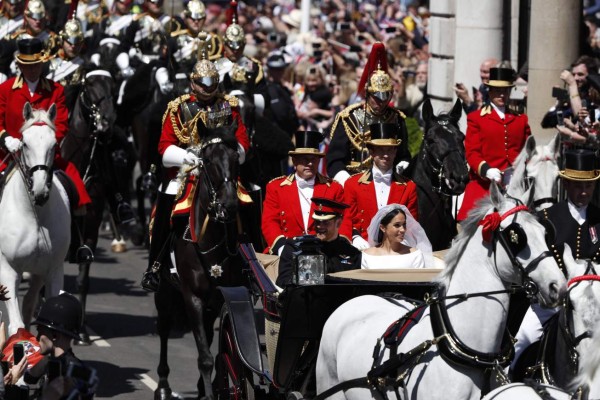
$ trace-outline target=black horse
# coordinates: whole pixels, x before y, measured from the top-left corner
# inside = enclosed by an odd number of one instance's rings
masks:
[[[134,75],[128,79],[123,89],[122,103],[117,107],[118,125],[130,128],[136,149],[141,175],[135,179],[135,187],[137,202],[137,217],[146,238],[147,230],[146,199],[152,204],[156,198],[158,186],[157,177],[161,175],[162,160],[158,152],[158,145],[160,138],[162,126],[162,117],[169,102],[175,97],[173,91],[163,93],[155,78],[156,71],[167,64],[160,59],[149,64],[141,63],[137,68]]]
[[[426,100],[423,105],[422,114],[425,125],[425,131],[420,151],[412,163],[411,179],[416,183],[417,187],[419,221],[425,230],[434,251],[449,248],[451,241],[457,233],[456,224],[452,211],[452,197],[462,194],[468,181],[468,171],[465,157],[464,134],[460,131],[458,124],[462,111],[460,100],[457,100],[451,112],[447,114],[434,115],[430,101]]]
[[[157,370],[159,378],[158,387],[155,392],[155,399],[171,399],[172,392],[168,382],[169,368],[167,358],[169,333],[171,329],[173,312],[177,302],[176,296],[182,295],[186,313],[194,336],[198,352],[198,367],[201,374],[197,384],[200,397],[210,399],[214,398],[211,382],[214,361],[209,349],[213,334],[213,325],[221,308],[222,300],[216,289],[217,286],[242,285],[241,263],[238,253],[238,239],[237,218],[238,208],[237,181],[240,168],[235,135],[236,125],[208,130],[199,120],[198,129],[202,138],[199,145],[191,148],[203,161],[186,179],[195,179],[196,189],[189,218],[174,217],[173,222],[174,231],[169,248],[174,256],[179,280],[175,285],[169,271],[164,267],[159,290],[155,295],[155,302],[158,312],[157,326],[160,339],[160,360]]]
[[[79,219],[80,230],[72,233],[81,236],[83,243],[94,251],[96,250],[99,229],[107,201],[113,203],[113,208],[118,207],[114,192],[117,178],[111,157],[112,147],[112,130],[116,117],[113,98],[114,83],[110,73],[105,70],[93,70],[86,73],[80,84],[67,86],[66,91],[67,102],[71,111],[69,118],[69,133],[62,142],[61,151],[63,158],[74,163],[80,172],[93,203],[88,206],[86,215]],[[91,258],[80,260],[77,287],[84,312],[81,344],[89,344],[89,337],[85,328],[86,319],[85,314],[87,296],[89,289],[89,274]]]
[[[258,67],[253,63],[245,63],[245,76],[240,80],[233,80],[226,74],[223,85],[228,92],[238,98],[241,116],[249,136],[251,145],[240,173],[240,180],[252,200],[252,204],[244,204],[241,208],[239,213],[242,230],[257,251],[262,251],[266,246],[261,230],[262,206],[267,183],[271,180],[286,173],[282,167],[288,156],[288,152],[294,148],[290,136],[273,122],[274,118],[268,108],[263,110],[255,104],[255,95],[262,96],[265,103],[269,101],[267,93],[257,88],[255,82],[259,72]]]

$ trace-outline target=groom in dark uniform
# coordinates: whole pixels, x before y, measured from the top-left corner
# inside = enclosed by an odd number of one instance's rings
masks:
[[[339,235],[339,231],[345,210],[349,205],[326,198],[313,197],[311,200],[315,207],[312,217],[314,221],[314,229],[316,233],[316,237],[321,240],[322,244],[320,250],[326,257],[326,273],[338,272],[347,270],[360,269],[361,265],[361,252],[356,248],[345,238]],[[283,287],[293,282],[293,252],[299,251],[299,247],[294,239],[287,239],[287,243],[284,245],[279,264],[279,273],[276,281],[277,285]]]
[[[560,267],[564,266],[562,258],[564,243],[568,244],[575,259],[590,259],[597,263],[600,258],[600,209],[591,203],[592,195],[596,186],[596,182],[600,177],[600,171],[595,169],[596,156],[592,150],[578,149],[565,152],[565,169],[559,172],[567,193],[567,199],[542,211],[541,215],[550,221],[557,228],[555,241],[551,246],[551,250]]]

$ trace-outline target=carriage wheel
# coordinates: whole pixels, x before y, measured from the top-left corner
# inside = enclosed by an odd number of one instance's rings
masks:
[[[217,357],[217,371],[218,394],[220,399],[251,400],[255,400],[254,381],[254,374],[246,368],[240,358],[233,334],[231,324],[229,318],[224,318],[221,326],[220,333],[219,353]]]

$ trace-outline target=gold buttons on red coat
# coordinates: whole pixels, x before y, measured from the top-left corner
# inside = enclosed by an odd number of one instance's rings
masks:
[[[284,216],[285,215],[285,211],[281,211],[280,215]]]

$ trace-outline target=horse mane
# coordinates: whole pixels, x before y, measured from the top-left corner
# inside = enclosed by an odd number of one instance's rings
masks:
[[[527,164],[528,160],[528,156],[526,148],[524,147],[515,160],[513,164],[514,168],[513,174],[511,180],[511,184],[514,180],[515,186],[511,185],[511,196],[520,198],[521,195],[525,193],[526,189],[526,183],[523,178],[526,173]]]
[[[477,204],[476,208],[471,210],[467,218],[462,224],[462,230],[456,237],[445,258],[447,265],[442,272],[436,279],[437,282],[443,283],[447,283],[451,278],[465,249],[468,243],[479,227],[479,223],[493,206],[492,199],[488,196],[481,199]]]
[[[55,131],[55,125],[53,121],[48,117],[48,111],[41,109],[32,109],[32,117],[24,122],[20,130],[21,133],[28,129],[37,124],[43,124],[48,126],[51,130]]]

